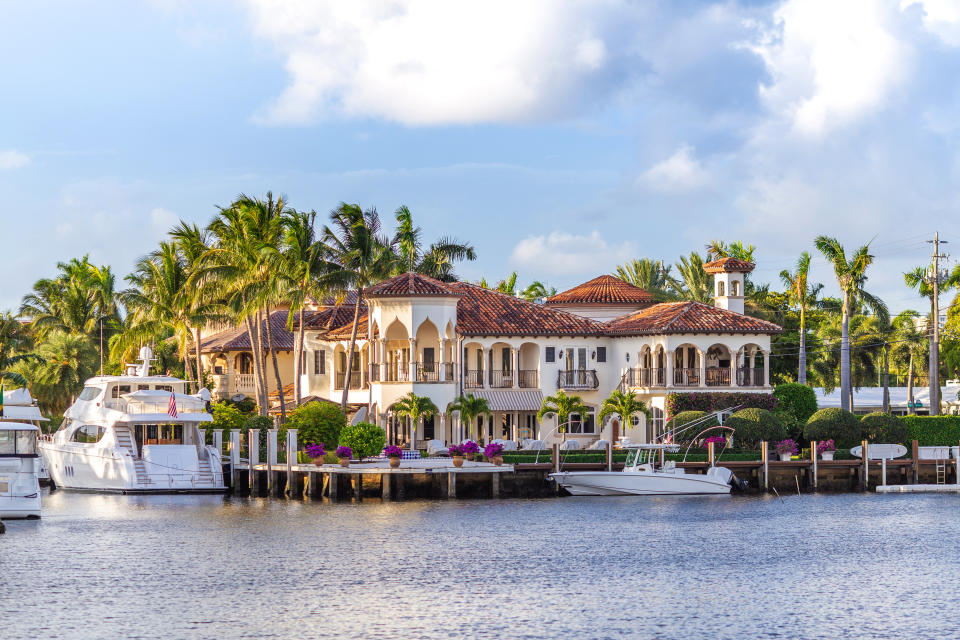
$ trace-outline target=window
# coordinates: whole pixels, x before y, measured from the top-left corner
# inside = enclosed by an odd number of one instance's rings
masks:
[[[739,281],[733,281],[731,284],[731,295],[734,296],[739,296]]]
[[[654,442],[662,433],[664,426],[664,414],[663,410],[657,407],[653,407],[652,410],[653,419],[647,424],[647,442]]]
[[[319,349],[314,352],[314,375],[321,375],[325,374],[325,352]]]
[[[15,455],[16,451],[15,435],[13,431],[0,431],[0,455]]]
[[[717,283],[717,295],[719,296],[723,296],[725,295],[724,282],[720,281],[718,282]]]
[[[71,437],[71,441],[81,443],[97,443],[105,432],[105,428],[97,425],[83,425],[76,430]]]
[[[606,363],[606,347],[601,346],[597,348],[597,356],[596,358],[598,363]]]
[[[512,371],[511,353],[511,349],[508,347],[503,347],[501,350],[501,368],[503,373],[508,374]]]
[[[595,415],[592,411],[582,418],[580,414],[574,413],[570,415],[569,433],[574,434],[591,434],[595,433]]]
[[[130,393],[131,389],[130,385],[114,385],[111,389],[111,396],[114,400],[120,397],[124,394]]]
[[[556,351],[555,347],[546,347],[545,354],[545,361],[548,363],[554,363],[556,360]]]
[[[156,385],[155,389],[161,391],[166,391],[172,393],[173,393],[173,389],[172,385]]]
[[[434,348],[430,347],[424,348],[422,353],[423,363],[423,370],[427,372],[434,372],[435,356],[435,352]]]
[[[359,351],[354,351],[352,358],[352,364],[351,369],[355,372],[360,370],[360,355]]]
[[[149,390],[150,388],[150,386],[146,384],[141,384],[136,386],[138,391],[143,390]]]
[[[78,398],[84,401],[89,401],[93,400],[99,396],[101,392],[100,388],[94,387],[84,387]]]
[[[483,349],[476,349],[476,362],[477,364],[476,369],[481,372],[484,368],[483,361]]]
[[[16,440],[16,453],[19,455],[36,455],[36,442],[37,440],[35,431],[18,430],[14,432]]]
[[[630,423],[632,427],[636,427],[639,426],[640,422],[640,417],[637,415],[632,415],[630,418]]]

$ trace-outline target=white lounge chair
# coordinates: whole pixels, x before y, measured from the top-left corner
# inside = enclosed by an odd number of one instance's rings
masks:
[[[545,450],[545,443],[541,440],[529,440],[521,447],[525,450]]]
[[[504,451],[517,451],[518,447],[516,442],[511,440],[510,440],[500,442],[504,446]]]
[[[587,449],[590,450],[606,450],[608,445],[608,441],[600,439],[591,444]]]
[[[434,439],[428,441],[426,447],[426,452],[428,456],[432,456],[444,454],[448,453],[448,448],[442,440]]]
[[[560,444],[560,450],[577,450],[581,449],[579,442],[574,440],[566,440]]]

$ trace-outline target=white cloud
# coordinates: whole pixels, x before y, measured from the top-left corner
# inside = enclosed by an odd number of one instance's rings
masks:
[[[606,267],[608,271],[614,265],[625,261],[634,256],[634,247],[628,241],[618,245],[610,245],[595,229],[588,235],[581,235],[560,231],[554,231],[547,235],[528,236],[517,243],[511,255],[511,262],[537,275],[564,275],[589,273],[596,274]]]
[[[633,12],[619,0],[592,2],[585,0],[490,0],[480,3],[451,2],[447,0],[398,0],[375,2],[318,2],[314,0],[246,0],[256,34],[272,43],[283,56],[291,84],[259,117],[270,123],[307,123],[336,112],[351,116],[384,118],[408,124],[433,124],[523,121],[541,117],[573,114],[602,94],[620,90],[631,65],[614,65],[608,40],[622,30],[621,19]]]
[[[20,168],[30,164],[31,158],[27,154],[14,150],[0,150],[0,170],[8,170]]]
[[[694,150],[688,145],[683,145],[670,157],[653,166],[642,174],[638,180],[641,185],[655,191],[672,192],[688,191],[702,187],[708,182],[708,175],[694,155]]]
[[[926,29],[940,37],[944,42],[952,46],[960,46],[960,4],[955,0],[901,0],[901,9],[908,10],[913,7],[919,7],[923,12],[923,23]]]

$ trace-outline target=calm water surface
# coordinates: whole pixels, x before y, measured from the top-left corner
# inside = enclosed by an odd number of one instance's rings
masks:
[[[783,498],[576,498],[528,500],[331,504],[199,496],[121,496],[58,492],[46,497],[42,521],[10,522],[0,541],[0,638],[286,638],[309,637],[396,638],[626,638],[807,638],[878,637],[949,638],[960,636],[960,499],[955,496],[826,495]]]

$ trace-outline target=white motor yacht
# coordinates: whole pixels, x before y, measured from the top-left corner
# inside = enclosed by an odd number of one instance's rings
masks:
[[[2,416],[0,420],[0,519],[39,518],[41,514],[41,503],[39,480],[42,464],[36,447],[40,431],[38,422],[44,420],[26,388],[3,391]]]
[[[130,493],[167,493],[224,492],[221,454],[215,447],[206,445],[201,426],[213,421],[208,411],[209,393],[205,389],[195,395],[185,394],[185,381],[174,377],[150,375],[151,350],[145,346],[140,353],[141,364],[126,366],[126,376],[98,376],[88,380],[74,404],[65,412],[63,422],[56,433],[40,442],[39,447],[54,484],[59,488]]]

